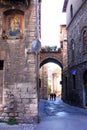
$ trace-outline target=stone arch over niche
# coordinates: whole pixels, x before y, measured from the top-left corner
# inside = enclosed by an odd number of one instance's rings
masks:
[[[5,11],[3,14],[3,19],[2,34],[2,38],[5,39],[19,39],[23,38],[24,30],[24,12],[20,10],[16,9],[12,9]]]
[[[47,63],[52,62],[59,65],[62,69],[63,68],[62,64],[57,60],[53,58],[47,58],[40,63],[40,67]]]
[[[22,6],[28,8],[30,4],[30,0],[0,0],[0,7],[4,7],[6,8],[10,7],[9,8],[13,6],[20,8],[18,7]]]

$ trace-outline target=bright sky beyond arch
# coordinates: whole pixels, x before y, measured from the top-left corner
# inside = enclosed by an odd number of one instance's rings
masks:
[[[65,24],[66,22],[66,14],[64,13],[62,13],[62,11],[64,0],[42,0],[41,9],[42,7],[41,14],[41,44],[43,45],[47,45],[52,46],[57,45],[58,47],[60,46],[59,41],[59,25],[61,24]]]

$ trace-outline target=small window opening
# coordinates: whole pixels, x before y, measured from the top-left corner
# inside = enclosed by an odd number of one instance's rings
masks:
[[[71,5],[70,7],[71,19],[73,16],[73,5]]]
[[[4,62],[3,60],[0,60],[0,70],[3,70]]]

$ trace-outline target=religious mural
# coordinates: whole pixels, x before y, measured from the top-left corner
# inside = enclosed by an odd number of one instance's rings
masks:
[[[8,10],[4,12],[3,23],[3,29],[1,30],[3,30],[2,34],[2,38],[5,39],[11,38],[12,39],[17,38],[15,39],[23,38],[24,30],[24,12],[23,11],[14,9],[15,10],[12,9],[10,10]]]
[[[9,30],[8,35],[11,36],[20,36],[21,32],[21,24],[20,26],[21,22],[20,23],[21,18],[18,16],[13,16],[15,17],[11,17],[9,20]]]

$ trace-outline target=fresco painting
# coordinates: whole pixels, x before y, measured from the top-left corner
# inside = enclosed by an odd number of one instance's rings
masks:
[[[15,16],[10,19],[10,23],[9,36],[20,36],[21,33],[20,28],[20,17],[19,16]]]

